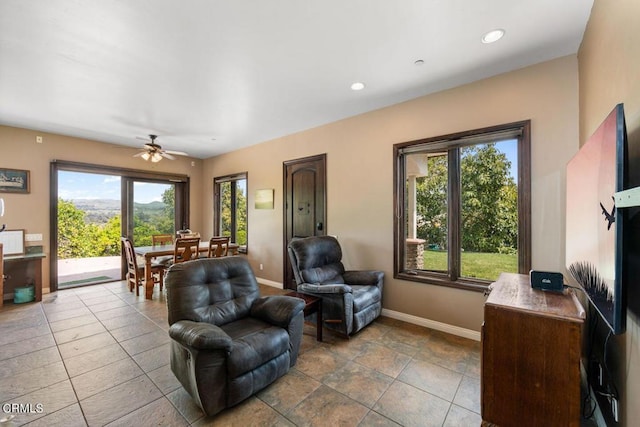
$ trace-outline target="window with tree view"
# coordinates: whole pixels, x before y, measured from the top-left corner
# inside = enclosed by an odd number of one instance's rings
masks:
[[[394,145],[395,163],[395,275],[399,278],[460,287],[482,289],[502,272],[528,272],[530,265],[530,165],[529,121]]]
[[[216,218],[214,226],[214,231],[216,235],[229,236],[231,240],[239,245],[239,252],[246,252],[248,240],[247,231],[247,173],[242,173],[214,178],[215,208]]]

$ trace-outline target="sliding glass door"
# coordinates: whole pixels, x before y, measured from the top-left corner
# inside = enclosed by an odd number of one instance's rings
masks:
[[[134,246],[146,246],[151,244],[151,236],[155,234],[174,234],[177,229],[188,228],[189,178],[185,176],[75,163],[55,161],[51,163],[51,291],[61,288],[86,285],[123,279],[123,263],[120,238],[125,236],[133,240]]]
[[[153,234],[169,234],[174,235],[176,231],[175,196],[175,184],[164,182],[131,179],[125,178],[123,184],[126,188],[125,192],[127,201],[123,206],[125,214],[127,235],[132,238],[134,246],[147,246],[151,245]]]

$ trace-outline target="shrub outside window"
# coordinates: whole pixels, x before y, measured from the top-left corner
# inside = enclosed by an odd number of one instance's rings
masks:
[[[215,214],[214,225],[214,234],[220,236],[229,236],[232,242],[239,244],[239,252],[243,253],[247,253],[248,238],[247,215],[247,172],[241,173],[214,178],[214,210]]]

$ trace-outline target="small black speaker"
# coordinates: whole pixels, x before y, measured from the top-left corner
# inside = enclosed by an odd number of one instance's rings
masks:
[[[530,273],[530,277],[531,287],[537,289],[548,291],[552,291],[561,292],[564,290],[564,279],[562,274],[558,272],[550,272],[531,270]]]

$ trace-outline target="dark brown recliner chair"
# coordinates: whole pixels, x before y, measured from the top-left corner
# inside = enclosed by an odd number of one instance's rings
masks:
[[[302,337],[304,300],[297,298],[282,296],[260,297],[257,282],[247,260],[239,257],[201,259],[173,265],[169,270],[165,279],[171,342],[171,369],[177,378],[191,396],[207,415],[213,415],[244,400],[265,387],[286,373],[296,362]]]
[[[337,239],[331,236],[313,236],[292,240],[288,246],[288,251],[293,270],[298,292],[314,295],[322,300],[324,326],[348,336],[360,330],[381,315],[384,272],[372,270],[346,271],[342,262],[342,251]]]

